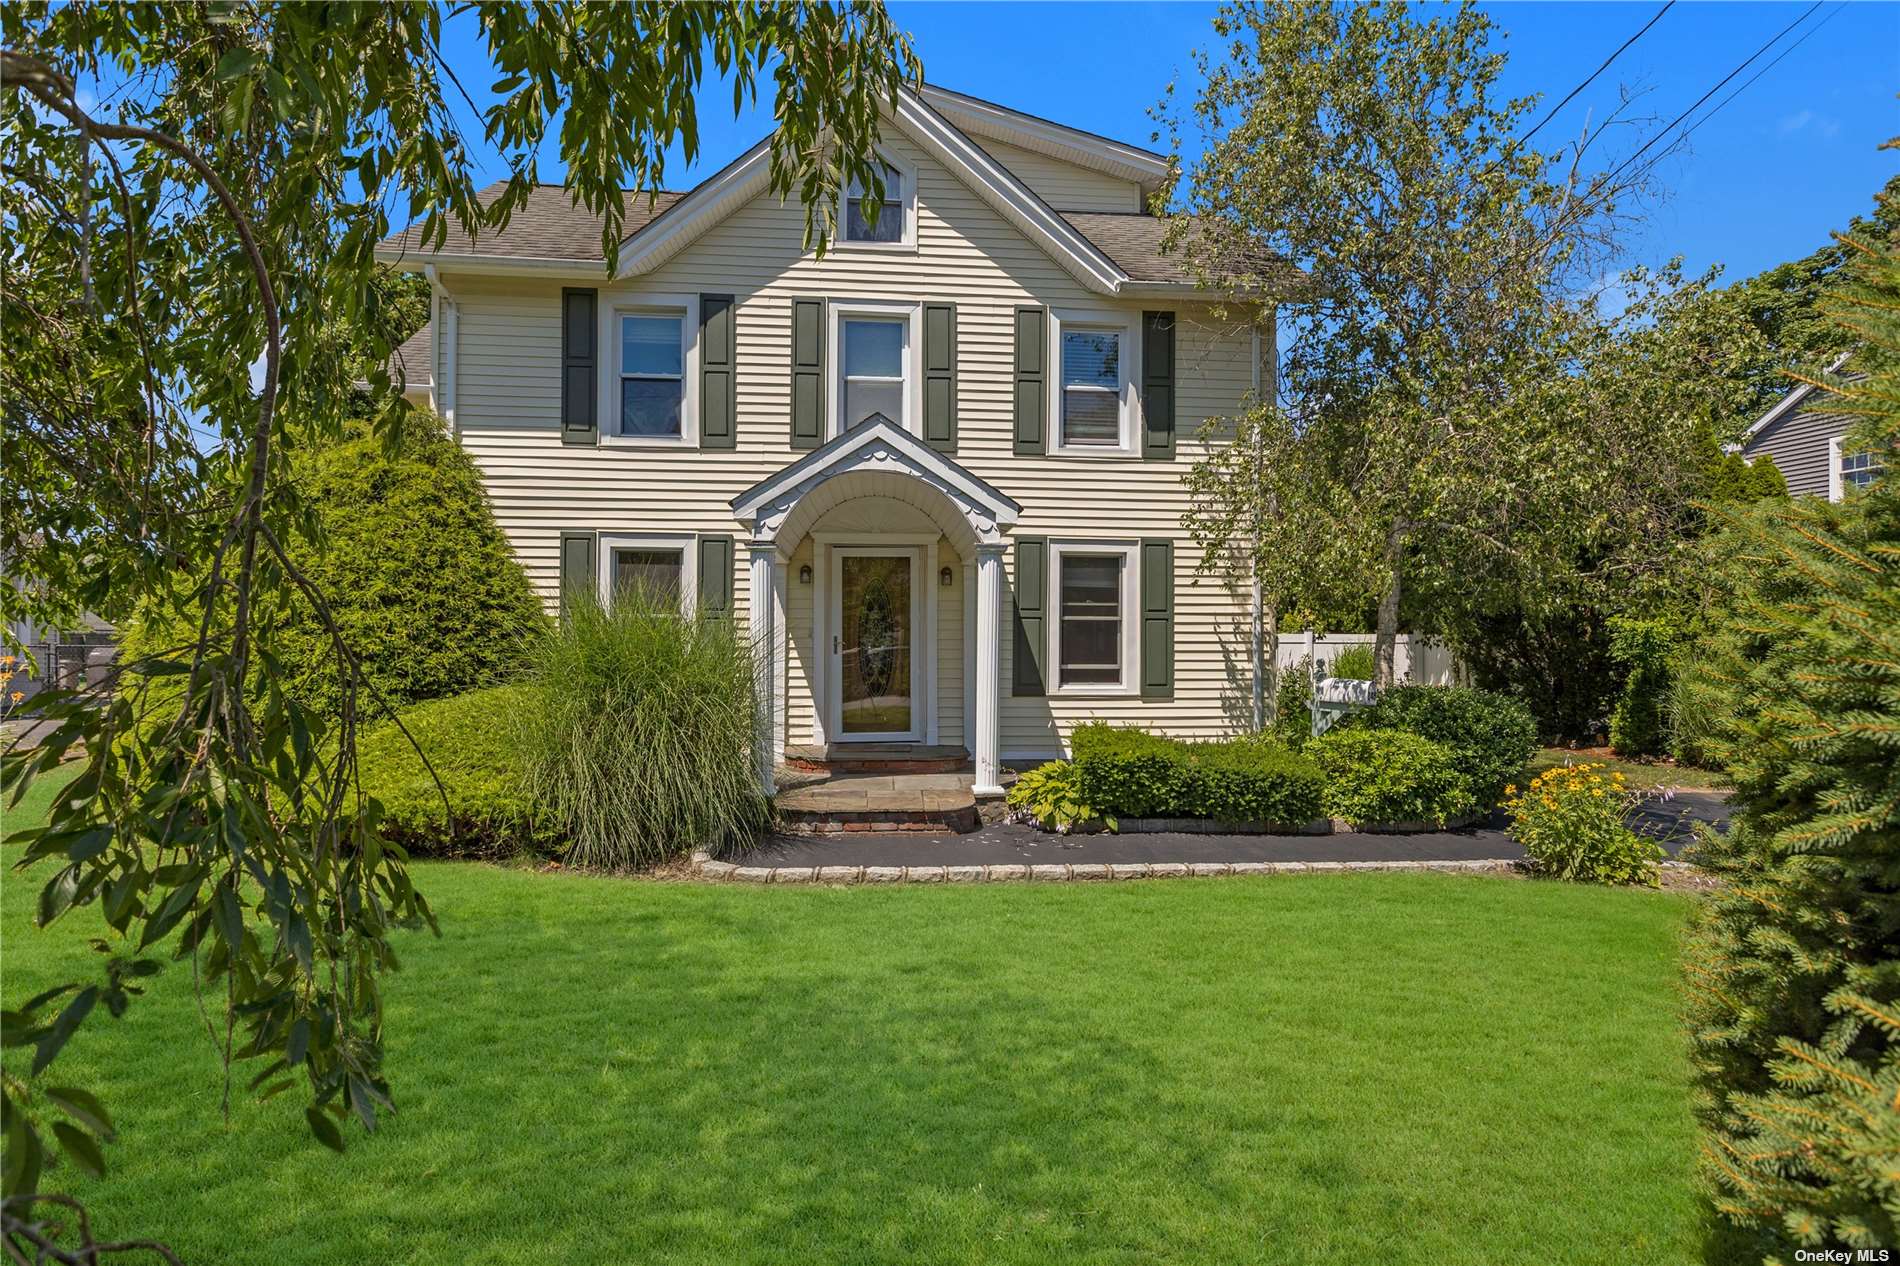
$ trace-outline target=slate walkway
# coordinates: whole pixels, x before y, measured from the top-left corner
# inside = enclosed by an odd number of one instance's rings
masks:
[[[746,867],[905,867],[1149,863],[1330,862],[1452,862],[1522,859],[1524,854],[1498,825],[1460,831],[1411,834],[1338,833],[1320,836],[1157,834],[1058,836],[1020,825],[995,825],[967,834],[906,833],[896,834],[773,835],[731,861]],[[1639,812],[1633,826],[1657,838],[1672,857],[1692,838],[1689,822],[1703,821],[1726,826],[1726,810],[1720,793],[1684,792]]]

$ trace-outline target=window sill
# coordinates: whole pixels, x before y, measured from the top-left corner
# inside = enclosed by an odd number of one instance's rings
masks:
[[[1140,455],[1133,447],[1079,446],[1052,445],[1048,456],[1094,459],[1136,458]]]
[[[1057,687],[1046,691],[1047,697],[1061,699],[1119,699],[1140,698],[1139,691],[1125,686],[1078,686],[1071,687]]]
[[[698,449],[697,438],[685,436],[677,437],[659,437],[613,436],[602,435],[598,440],[600,447],[642,448]]]
[[[858,252],[892,254],[916,254],[918,250],[917,244],[913,241],[883,243],[863,241],[848,241],[840,237],[828,245],[828,253],[845,252]]]

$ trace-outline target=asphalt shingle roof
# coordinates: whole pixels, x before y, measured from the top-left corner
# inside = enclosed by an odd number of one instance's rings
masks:
[[[473,240],[452,226],[444,247],[447,251],[497,258],[533,258],[594,261],[603,260],[601,219],[574,202],[564,186],[539,184],[532,190],[526,204],[517,210],[503,230]],[[623,195],[626,234],[634,234],[686,195],[665,190],[651,196],[631,190]],[[384,250],[422,251],[419,232],[414,226],[386,239],[381,245]],[[478,199],[485,207],[499,197],[504,185],[499,181],[478,193]]]

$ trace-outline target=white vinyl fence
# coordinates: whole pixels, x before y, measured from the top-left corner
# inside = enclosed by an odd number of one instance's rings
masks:
[[[1395,639],[1395,679],[1405,684],[1440,685],[1462,684],[1462,669],[1449,649],[1434,639],[1420,635],[1402,634]],[[1371,648],[1377,637],[1373,634],[1335,634],[1287,633],[1280,636],[1276,665],[1282,671],[1295,668],[1309,655],[1314,661],[1314,676],[1326,676],[1333,660],[1345,649],[1356,646]]]

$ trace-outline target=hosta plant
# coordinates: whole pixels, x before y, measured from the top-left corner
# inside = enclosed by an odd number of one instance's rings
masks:
[[[1079,772],[1069,761],[1052,761],[1021,774],[1008,792],[1006,801],[1016,820],[1032,820],[1043,829],[1066,834],[1089,822],[1100,820],[1111,830],[1118,828],[1115,818],[1092,810],[1082,799]]]
[[[1511,815],[1510,834],[1530,856],[1540,871],[1566,880],[1656,886],[1662,849],[1653,841],[1640,836],[1626,825],[1626,816],[1642,797],[1626,789],[1622,773],[1608,772],[1602,763],[1593,762],[1551,769],[1533,777],[1521,793],[1516,786],[1507,787],[1504,805]]]

